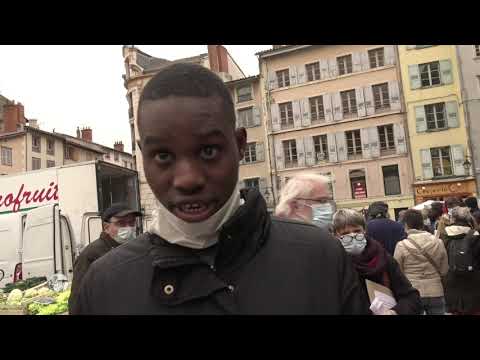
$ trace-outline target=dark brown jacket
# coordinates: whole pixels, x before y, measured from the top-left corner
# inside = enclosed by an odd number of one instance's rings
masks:
[[[69,300],[69,308],[72,308],[78,294],[81,283],[91,264],[119,245],[116,241],[111,238],[108,234],[102,232],[99,239],[96,240],[85,247],[75,261],[73,271],[73,277],[71,289],[71,294]]]

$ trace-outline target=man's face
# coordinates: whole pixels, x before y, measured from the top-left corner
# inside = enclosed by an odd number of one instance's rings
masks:
[[[322,184],[316,184],[310,196],[303,198],[299,198],[295,199],[294,206],[294,211],[297,217],[302,219],[305,221],[312,221],[312,210],[311,206],[318,204],[324,203],[331,200],[331,195],[326,185]]]
[[[226,117],[221,98],[217,97],[202,98],[198,97],[180,97],[172,96],[167,98],[143,103],[141,110],[141,148],[146,179],[158,201],[177,217],[188,222],[199,222],[207,219],[221,208],[229,198],[237,184],[239,162],[243,156],[246,143],[246,134],[245,129],[234,130],[234,125]]]
[[[118,234],[118,230],[119,228],[128,227],[135,227],[136,223],[136,217],[132,214],[131,214],[121,217],[114,217],[116,216],[111,217],[108,223],[104,223],[104,232],[108,234],[109,236],[113,238]]]

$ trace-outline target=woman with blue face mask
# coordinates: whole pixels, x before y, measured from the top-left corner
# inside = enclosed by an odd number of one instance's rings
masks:
[[[334,214],[333,219],[333,226],[335,235],[350,256],[353,263],[358,273],[366,295],[367,291],[365,280],[369,280],[382,285],[390,289],[395,297],[397,303],[392,309],[383,311],[382,315],[417,315],[421,314],[421,304],[419,292],[413,288],[411,284],[401,271],[398,264],[377,241],[366,236],[365,231],[365,218],[358,212],[351,209],[341,209]]]

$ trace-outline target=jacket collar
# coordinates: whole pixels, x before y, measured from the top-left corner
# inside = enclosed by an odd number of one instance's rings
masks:
[[[265,243],[270,227],[270,217],[267,211],[265,202],[257,190],[242,190],[241,195],[246,201],[223,226],[220,231],[217,251],[215,259],[215,267],[223,274],[221,278],[207,267],[205,263],[198,255],[198,250],[192,249],[169,243],[156,235],[152,234],[147,235],[151,245],[150,252],[152,258],[153,272],[150,291],[160,304],[168,306],[175,306],[195,299],[204,298],[223,290],[231,288],[225,279],[238,268],[250,260]],[[222,306],[227,313],[232,312],[233,304],[220,302],[218,306]],[[165,290],[167,286],[177,290],[167,295]]]
[[[431,234],[427,232],[427,231],[415,229],[411,229],[407,231],[407,234],[409,235],[422,234],[424,233]]]
[[[218,249],[215,262],[217,268],[222,267],[231,267],[241,263],[250,258],[263,246],[268,236],[268,232],[270,228],[270,217],[267,211],[266,204],[260,193],[255,189],[241,189],[241,197],[246,201],[223,226],[220,230],[219,236]],[[152,265],[163,269],[187,265],[199,264],[203,262],[196,254],[196,250],[169,243],[163,239],[151,233],[151,246],[150,253],[153,258]]]

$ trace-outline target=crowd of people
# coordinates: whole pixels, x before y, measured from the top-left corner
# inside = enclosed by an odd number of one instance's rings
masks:
[[[388,205],[383,202],[373,202],[364,212],[351,209],[342,209],[335,211],[335,205],[328,191],[328,179],[320,175],[305,173],[290,179],[282,191],[276,211],[277,216],[314,223],[325,227],[343,246],[351,258],[362,282],[367,279],[386,286],[391,290],[398,304],[389,311],[398,314],[417,314],[420,306],[422,313],[430,315],[457,314],[480,314],[480,238],[479,234],[480,214],[477,198],[471,197],[464,200],[453,197],[448,198],[443,202],[434,202],[420,210],[411,209],[400,211],[398,221],[390,219]]]
[[[99,239],[83,250],[75,262],[69,311],[72,315],[95,314],[240,314],[407,315],[452,313],[471,314],[480,312],[479,259],[478,209],[473,201],[463,202],[453,199],[446,201],[448,211],[444,212],[441,204],[433,204],[427,211],[421,212],[411,209],[403,213],[399,222],[390,219],[388,205],[380,202],[372,203],[365,215],[352,209],[337,209],[328,188],[328,179],[320,175],[304,174],[293,177],[282,189],[275,216],[270,215],[265,200],[256,188],[242,189],[238,186],[239,166],[247,145],[246,129],[236,127],[235,109],[229,90],[218,76],[201,65],[176,63],[159,71],[143,89],[138,106],[138,146],[141,152],[146,180],[156,198],[154,219],[145,233],[135,237],[132,232],[139,213],[121,206],[107,209],[102,216],[104,229]]]

